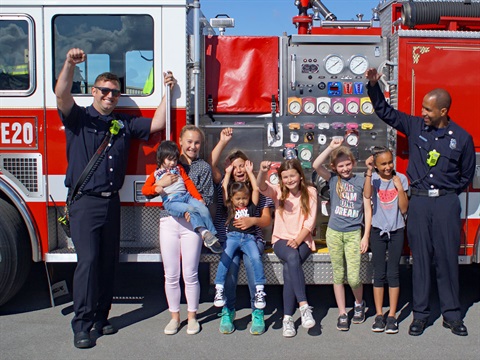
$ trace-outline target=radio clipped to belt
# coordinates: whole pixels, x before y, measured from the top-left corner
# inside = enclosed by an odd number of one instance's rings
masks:
[[[72,190],[69,191],[67,198],[63,216],[61,216],[57,219],[68,238],[71,237],[69,217],[69,207],[82,196],[81,190],[89,180],[105,156],[105,154],[112,145],[114,136],[117,135],[124,126],[123,122],[120,120],[112,120],[109,129],[109,131],[105,136],[103,141],[88,163]]]

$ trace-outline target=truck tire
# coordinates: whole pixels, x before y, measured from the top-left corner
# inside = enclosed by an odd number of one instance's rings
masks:
[[[0,305],[4,304],[16,294],[23,285],[29,273],[32,261],[31,250],[27,229],[20,214],[14,206],[0,198]]]

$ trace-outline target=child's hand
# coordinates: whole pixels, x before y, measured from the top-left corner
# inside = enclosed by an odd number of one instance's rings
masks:
[[[372,154],[371,156],[369,156],[365,162],[366,165],[368,169],[369,170],[373,171],[374,165],[374,158]]]
[[[292,240],[288,240],[286,245],[294,249],[297,249],[298,248],[298,244],[295,239],[290,239]]]
[[[226,143],[230,142],[233,136],[233,129],[231,128],[225,128],[221,131],[220,136],[220,141]]]
[[[254,217],[241,217],[243,218],[234,219],[233,222],[233,226],[242,230],[245,230],[256,224],[256,218]]]
[[[367,252],[369,244],[369,238],[364,236],[361,241],[360,244],[360,250],[361,254],[363,254]]]
[[[156,181],[154,185],[156,186],[160,186],[164,188],[171,185],[177,181],[178,181],[179,175],[174,174],[170,173],[166,173],[161,179]]]
[[[246,160],[245,162],[245,166],[246,172],[250,174],[253,173],[253,164],[250,160]]]
[[[226,164],[225,173],[227,174],[231,174],[233,170],[233,165],[229,162],[227,166]]]
[[[398,191],[403,191],[403,186],[401,182],[401,179],[396,175],[394,175],[393,178],[393,183],[395,187]]]
[[[329,146],[332,150],[337,148],[341,146],[343,142],[344,139],[342,137],[336,136],[337,137],[333,137],[332,141],[330,142]]]
[[[269,169],[271,165],[271,161],[262,161],[260,165],[260,171],[263,172],[267,172]]]
[[[189,212],[185,212],[184,214],[184,218],[185,218],[187,222],[190,222],[190,216]]]

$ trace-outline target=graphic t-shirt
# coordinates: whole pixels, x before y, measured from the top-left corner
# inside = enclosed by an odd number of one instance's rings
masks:
[[[373,207],[372,222],[372,226],[381,230],[381,234],[390,232],[405,227],[405,222],[398,206],[398,192],[393,183],[393,180],[383,181],[382,180],[377,173],[373,173],[371,178],[372,188],[372,201]],[[408,181],[405,175],[398,173],[396,175],[400,178],[404,191],[407,191],[408,187]]]
[[[230,222],[228,225],[228,232],[234,232],[232,231],[243,233],[251,234],[255,234],[256,232],[256,227],[252,226],[247,229],[243,230],[238,228],[233,225],[233,221],[240,218],[247,217],[254,217],[256,212],[257,206],[251,202],[250,203],[247,207],[243,208],[236,208],[234,217]],[[225,210],[227,210],[226,207]]]
[[[341,183],[340,184],[341,189],[340,194],[340,198],[337,192],[337,183],[339,179],[338,174],[332,173],[329,181],[331,212],[328,224],[328,227],[336,231],[347,232],[356,230],[362,227],[363,219],[363,197],[364,177],[355,175],[348,179],[340,179]]]

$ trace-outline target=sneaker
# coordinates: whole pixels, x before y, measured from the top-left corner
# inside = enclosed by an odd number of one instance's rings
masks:
[[[255,335],[260,335],[264,333],[265,332],[264,311],[260,309],[255,309],[252,313],[252,324],[250,328],[250,334]]]
[[[337,326],[337,330],[344,331],[348,331],[349,329],[349,321],[348,316],[347,314],[343,314],[338,317]]]
[[[227,334],[228,334],[232,333],[235,329],[233,322],[235,317],[235,310],[229,310],[228,308],[224,307],[221,313],[217,316],[221,317],[219,329],[220,333]]]
[[[295,325],[294,327],[293,317],[289,316],[290,317],[284,318],[283,323],[283,336],[288,338],[290,337],[294,337],[296,334]]]
[[[306,328],[307,329],[314,327],[316,323],[313,317],[312,312],[313,307],[312,307],[307,304],[300,307],[301,317],[302,327]]]
[[[200,325],[197,320],[198,319],[190,319],[188,320],[187,329],[187,334],[192,335],[194,335],[200,332]]]
[[[388,316],[390,317],[387,317],[385,331],[388,334],[394,334],[398,333],[398,326],[396,318],[392,316]]]
[[[257,290],[254,297],[254,304],[255,308],[260,309],[264,309],[266,306],[266,302],[265,298],[266,294],[265,292],[261,290]]]
[[[354,315],[352,319],[352,323],[357,324],[363,323],[365,320],[365,303],[363,300],[361,305],[356,305],[355,303],[354,310]]]
[[[202,238],[203,236],[204,245],[208,248],[214,253],[218,253],[218,254],[223,252],[223,248],[219,242],[217,237],[207,230],[203,235]]]
[[[176,319],[171,319],[169,323],[167,325],[164,330],[164,333],[167,335],[173,335],[177,333],[180,325],[179,321],[175,320]]]
[[[382,332],[384,331],[386,326],[385,322],[384,317],[383,315],[377,315],[372,326],[372,331],[375,332]]]
[[[214,306],[219,307],[224,307],[226,302],[226,300],[224,294],[224,288],[216,288],[216,291],[214,299]]]

